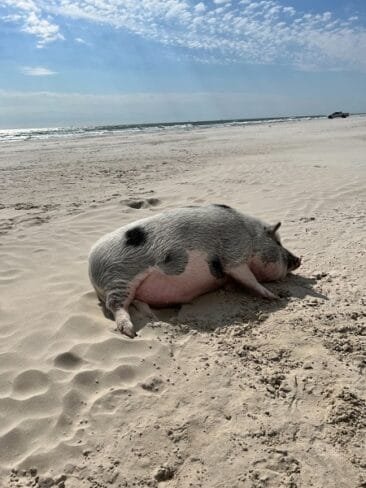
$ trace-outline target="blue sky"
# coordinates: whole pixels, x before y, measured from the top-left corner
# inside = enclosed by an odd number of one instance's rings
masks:
[[[326,113],[336,110],[366,113],[366,0],[360,0],[193,0],[3,0],[0,4],[0,127],[35,127],[239,118]]]

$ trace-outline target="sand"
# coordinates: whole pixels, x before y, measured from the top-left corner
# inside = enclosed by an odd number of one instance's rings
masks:
[[[365,365],[366,117],[351,117],[345,120],[316,120],[246,127],[231,127],[65,139],[1,144],[0,158],[0,487],[145,487],[183,488],[290,487],[345,488],[366,486],[365,432],[366,414],[364,371]],[[281,220],[283,245],[304,258],[302,267],[282,282],[267,285],[282,297],[270,303],[237,288],[218,290],[180,308],[157,311],[159,321],[152,324],[136,313],[132,317],[142,328],[134,341],[120,335],[101,313],[87,275],[87,254],[94,241],[105,233],[129,222],[178,205],[224,203],[273,223]]]

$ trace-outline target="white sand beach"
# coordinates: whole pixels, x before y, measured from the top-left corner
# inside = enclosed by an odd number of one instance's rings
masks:
[[[360,488],[366,486],[365,440],[366,436],[365,341],[366,309],[366,116],[332,120],[324,119],[235,127],[218,127],[150,133],[124,133],[94,137],[36,140],[0,144],[0,486],[6,488],[24,487],[95,488],[109,487],[212,488]],[[264,301],[238,288],[218,290],[179,308],[156,311],[160,322],[149,323],[136,313],[132,317],[142,328],[134,341],[116,333],[113,322],[104,319],[88,277],[87,258],[91,245],[104,234],[134,220],[178,206],[221,202],[271,223],[282,221],[281,235],[284,246],[303,258],[303,265],[284,281],[267,285],[282,297],[277,301]]]

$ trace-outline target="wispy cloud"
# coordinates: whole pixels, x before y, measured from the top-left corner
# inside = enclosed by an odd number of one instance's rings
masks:
[[[75,41],[80,44],[83,44],[88,45],[88,43],[83,39],[79,37],[74,39],[76,40]]]
[[[26,66],[21,68],[22,73],[28,76],[49,76],[57,74],[56,72],[44,67],[32,67]]]
[[[222,0],[189,2],[185,0],[126,0],[122,1],[68,0],[3,0],[7,7],[6,20],[19,23],[23,31],[33,35],[37,38],[39,47],[64,38],[55,19],[62,18],[81,20],[106,24],[116,28],[122,28],[142,37],[162,44],[191,51],[194,56],[215,58],[223,62],[239,62],[292,65],[300,69],[344,69],[366,70],[366,30],[355,14],[347,18],[337,18],[331,11],[301,11],[278,0],[244,0],[238,1]]]

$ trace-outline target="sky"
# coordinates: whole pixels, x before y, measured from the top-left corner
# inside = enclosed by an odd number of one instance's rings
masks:
[[[335,111],[366,112],[366,0],[38,0],[0,0],[0,128],[46,127],[249,118],[295,115],[325,114]]]

